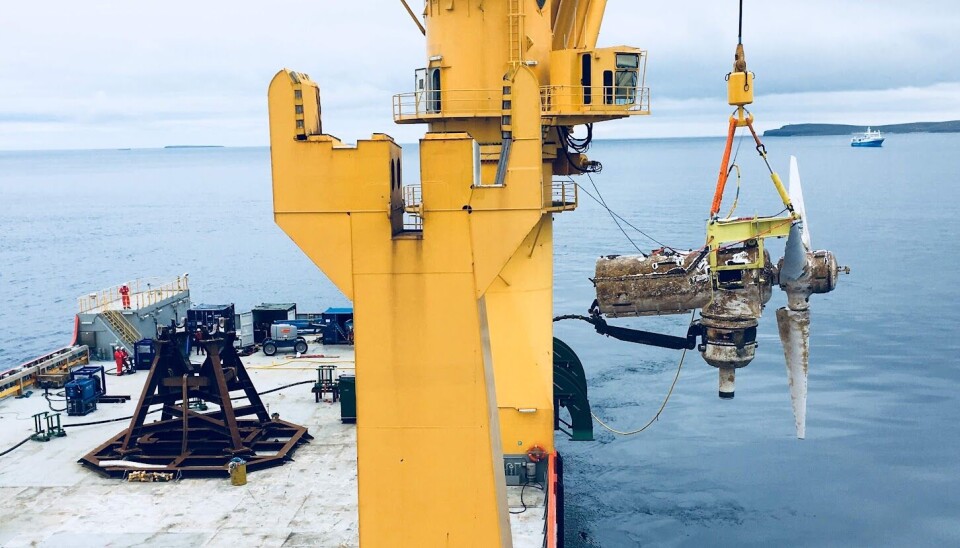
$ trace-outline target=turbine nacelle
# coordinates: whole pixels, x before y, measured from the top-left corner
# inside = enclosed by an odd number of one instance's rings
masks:
[[[611,317],[625,317],[682,313],[701,308],[700,324],[692,327],[701,337],[699,349],[705,361],[719,370],[719,397],[726,399],[734,398],[736,370],[746,366],[755,358],[757,329],[764,306],[770,299],[774,284],[787,294],[787,306],[777,311],[778,326],[783,347],[798,438],[804,438],[809,350],[809,296],[834,291],[841,270],[833,253],[825,250],[812,251],[796,158],[791,157],[789,196],[793,214],[787,217],[711,220],[708,226],[708,246],[700,251],[683,252],[660,250],[646,257],[611,256],[598,259],[594,283],[597,289],[596,314]],[[774,266],[763,244],[768,237],[787,237],[784,257]]]

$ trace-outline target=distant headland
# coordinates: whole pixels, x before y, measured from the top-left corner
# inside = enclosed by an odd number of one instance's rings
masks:
[[[767,137],[848,135],[854,133],[865,131],[866,126],[838,124],[789,124],[777,129],[763,131],[763,136]],[[960,120],[939,122],[921,122],[874,126],[869,126],[873,129],[886,133],[951,133],[960,132]]]
[[[163,148],[168,149],[185,149],[206,148],[224,148],[224,145],[168,145]]]

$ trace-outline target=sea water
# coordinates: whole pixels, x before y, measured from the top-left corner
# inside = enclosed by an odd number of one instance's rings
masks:
[[[569,546],[710,545],[939,545],[960,543],[960,358],[958,292],[960,135],[892,135],[881,149],[853,149],[844,136],[766,139],[772,164],[786,179],[790,153],[798,156],[813,247],[829,249],[852,271],[832,294],[813,296],[807,440],[796,440],[774,310],[786,302],[777,290],[760,323],[757,359],[738,374],[735,400],[717,399],[717,373],[694,352],[687,354],[676,388],[660,419],[642,434],[621,438],[595,425],[595,442],[570,442],[558,434],[558,447],[565,457],[567,542]],[[69,343],[79,296],[140,277],[172,278],[188,273],[194,303],[235,303],[240,312],[262,302],[295,302],[306,312],[350,304],[273,222],[268,148],[0,152],[0,370]],[[594,298],[590,281],[596,257],[661,247],[694,248],[702,245],[723,143],[718,138],[596,142],[589,156],[605,165],[602,173],[583,180],[578,210],[555,215],[555,314],[584,313]],[[675,375],[681,353],[620,342],[597,335],[584,323],[560,322],[554,333],[572,346],[585,364],[593,412],[613,427],[625,431],[645,424],[659,407]],[[735,215],[775,214],[782,208],[762,162],[748,140],[740,145],[735,162],[743,169]],[[619,320],[618,325],[683,335],[688,316]],[[417,180],[417,146],[404,145],[405,183]],[[590,192],[646,235],[624,225],[629,241]],[[727,186],[724,214],[730,209],[739,184],[733,176]],[[783,242],[770,242],[771,254],[779,258]]]

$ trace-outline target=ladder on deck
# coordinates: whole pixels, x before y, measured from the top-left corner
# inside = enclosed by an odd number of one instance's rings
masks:
[[[141,337],[137,330],[119,311],[113,310],[108,310],[101,313],[101,316],[128,351],[132,353],[135,344]]]

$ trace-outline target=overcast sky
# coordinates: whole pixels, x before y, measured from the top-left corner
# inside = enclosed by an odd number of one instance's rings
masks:
[[[178,144],[267,145],[266,85],[280,67],[309,73],[322,89],[324,129],[350,142],[383,131],[406,143],[418,139],[424,126],[395,126],[391,119],[391,95],[412,88],[413,69],[424,64],[423,39],[397,0],[220,1],[202,0],[44,1],[4,0],[0,23],[0,149],[34,149],[150,147]],[[760,130],[800,121],[872,124],[960,119],[960,0],[790,1],[746,0],[744,39],[749,67],[757,76],[754,110]],[[653,116],[597,126],[601,137],[659,137],[724,134],[728,112],[723,77],[730,69],[737,28],[737,0],[609,0],[599,45],[633,45],[649,50],[647,82],[651,88]]]

